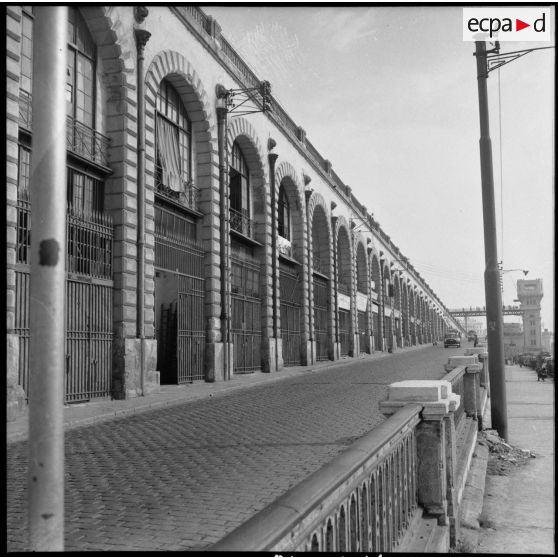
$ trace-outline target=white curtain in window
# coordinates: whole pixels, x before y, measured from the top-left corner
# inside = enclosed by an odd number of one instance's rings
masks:
[[[173,191],[182,191],[180,176],[181,176],[180,165],[180,153],[176,129],[173,125],[161,118],[157,118],[157,149],[162,169],[162,183]]]

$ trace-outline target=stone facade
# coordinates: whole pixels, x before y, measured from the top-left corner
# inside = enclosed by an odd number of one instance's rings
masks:
[[[161,354],[183,363],[202,361],[200,376],[179,377],[171,382],[228,380],[234,373],[257,371],[274,372],[285,366],[287,351],[293,351],[293,338],[281,318],[284,311],[279,263],[291,266],[300,295],[294,307],[296,337],[301,345],[294,350],[295,364],[310,365],[317,359],[355,357],[364,352],[388,351],[441,339],[446,328],[457,326],[442,302],[334,171],[331,164],[314,149],[302,128],[294,123],[271,96],[264,99],[273,109],[243,116],[235,113],[229,92],[262,85],[223,37],[218,23],[196,7],[151,6],[146,17],[131,6],[86,6],[75,11],[95,47],[94,104],[91,137],[107,137],[106,164],[101,165],[76,150],[75,143],[68,146],[68,161],[78,163],[103,184],[101,209],[110,221],[112,239],[110,287],[110,385],[103,395],[121,399],[150,394],[168,376]],[[7,7],[6,128],[7,170],[7,329],[9,408],[20,408],[25,386],[25,287],[20,280],[30,269],[21,261],[22,201],[20,146],[32,138],[32,124],[22,121],[23,81],[24,24],[32,27],[41,10],[15,6]],[[190,313],[199,314],[201,338],[187,332],[184,353],[157,343],[161,336],[161,269],[172,276],[190,276],[162,264],[161,234],[172,244],[172,234],[160,222],[162,209],[185,225],[202,254],[200,309]],[[159,185],[158,98],[162,83],[170,83],[187,115],[191,166],[188,177],[175,201],[165,200]],[[246,167],[248,188],[243,201],[242,226],[251,226],[248,233],[231,225],[230,171],[234,146],[240,150]],[[260,271],[249,303],[236,292],[232,253],[242,252],[250,262],[256,261]],[[252,361],[239,365],[248,349],[233,339],[240,339],[247,319],[252,331]],[[326,284],[323,313],[316,311],[317,287]],[[288,209],[279,225],[278,200],[282,195]],[[254,318],[239,317],[239,300],[251,311]],[[195,201],[183,202],[187,194],[195,192]],[[87,399],[99,396],[92,392],[79,397]],[[179,306],[178,325],[185,309]],[[341,309],[347,318],[340,322]]]

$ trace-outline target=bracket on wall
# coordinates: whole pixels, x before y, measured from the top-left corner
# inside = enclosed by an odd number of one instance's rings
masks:
[[[224,98],[225,105],[232,117],[246,115],[261,112],[265,113],[271,111],[271,84],[267,81],[261,81],[259,86],[250,88],[227,89],[223,88],[219,91],[218,96]]]

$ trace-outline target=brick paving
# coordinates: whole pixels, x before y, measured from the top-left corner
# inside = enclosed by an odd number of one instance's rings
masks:
[[[184,403],[65,432],[65,552],[94,551],[203,551],[336,455],[384,419],[378,410],[378,403],[385,398],[389,382],[407,379],[439,379],[445,375],[443,365],[450,353],[440,347],[427,346],[375,359],[361,359],[282,380]],[[8,552],[27,551],[27,441],[8,445],[7,473]]]

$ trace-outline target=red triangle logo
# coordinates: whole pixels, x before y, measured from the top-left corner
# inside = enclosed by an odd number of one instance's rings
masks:
[[[519,31],[526,28],[530,26],[530,24],[526,23],[523,21],[519,19],[516,19],[516,31]]]

